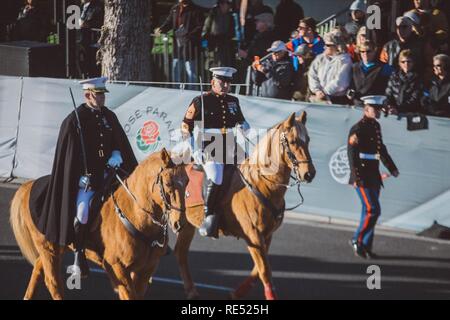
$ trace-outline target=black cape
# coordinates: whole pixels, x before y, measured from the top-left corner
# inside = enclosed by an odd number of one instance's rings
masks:
[[[79,179],[84,173],[80,139],[77,128],[77,122],[75,112],[71,112],[63,122],[60,129],[51,175],[39,178],[34,184],[30,196],[29,204],[33,219],[39,231],[44,234],[48,241],[62,245],[67,245],[73,242],[73,224],[76,211],[76,198],[79,189],[78,185]],[[123,161],[121,168],[130,173],[134,170],[138,164],[125,133],[115,114],[104,106],[102,111],[114,133],[115,147],[120,150]],[[79,114],[85,141],[89,138],[89,128],[84,128],[83,119],[86,115],[86,107],[82,105],[77,109]],[[108,160],[110,155],[106,155]]]

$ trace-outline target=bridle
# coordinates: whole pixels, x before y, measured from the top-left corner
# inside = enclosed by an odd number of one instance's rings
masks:
[[[275,210],[274,206],[270,202],[264,195],[247,181],[240,170],[238,170],[242,179],[244,183],[266,206],[270,208],[276,218],[280,214],[276,211],[283,212],[286,210],[293,210],[295,209],[304,203],[304,198],[301,192],[301,180],[299,172],[299,166],[302,164],[311,164],[312,162],[311,157],[306,160],[297,160],[289,145],[289,142],[286,136],[287,132],[282,131],[280,135],[280,142],[283,149],[292,165],[292,169],[295,175],[290,174],[290,177],[295,181],[290,184],[282,184],[271,181],[263,174],[259,175],[268,181],[277,185],[285,187],[288,189],[296,186],[298,194],[300,198],[300,202],[296,205],[292,207],[288,208],[283,208],[283,210]],[[245,140],[254,146],[256,145],[246,137],[244,136]]]
[[[114,204],[115,212],[117,213],[119,218],[129,232],[134,236],[148,243],[153,247],[157,246],[162,248],[166,242],[167,236],[167,231],[169,223],[169,217],[172,210],[182,213],[186,210],[172,206],[170,199],[167,195],[163,183],[162,174],[165,169],[161,168],[158,173],[153,187],[157,184],[160,190],[160,195],[164,206],[162,218],[159,221],[154,218],[153,213],[141,206],[136,197],[127,186],[126,181],[122,180],[120,176],[115,171],[115,177],[123,187],[128,194],[133,200],[140,210],[148,214],[152,222],[163,230],[163,238],[162,242],[153,239],[144,234],[135,227],[126,216],[125,214],[118,205],[113,193],[111,195]],[[181,226],[177,220],[176,225],[172,226],[173,231],[176,233],[180,232]],[[119,168],[122,171],[126,173],[125,171]]]
[[[171,211],[177,211],[181,213],[181,214],[185,213],[185,208],[181,208],[175,207],[171,204],[170,199],[171,198],[168,198],[164,188],[163,182],[161,177],[162,169],[158,175],[156,180],[156,184],[158,184],[160,191],[160,196],[163,202],[164,206],[164,215],[167,216],[167,222]],[[181,230],[182,226],[179,220],[177,220],[172,227],[172,231],[177,234]]]
[[[295,176],[291,176],[292,180],[293,178],[295,182],[293,185],[289,185],[290,187],[294,185],[302,183],[301,182],[301,181],[299,173],[299,166],[302,164],[310,164],[313,162],[310,158],[306,160],[297,160],[289,145],[289,142],[286,136],[287,132],[281,132],[280,137],[280,142],[283,147],[283,149],[292,165],[292,168],[295,174]]]

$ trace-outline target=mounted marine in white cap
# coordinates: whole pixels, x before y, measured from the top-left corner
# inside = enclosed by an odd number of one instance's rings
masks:
[[[210,91],[194,98],[188,108],[183,120],[181,128],[183,135],[192,137],[194,132],[194,128],[201,130],[208,138],[198,139],[195,142],[199,149],[194,154],[194,158],[203,160],[200,161],[207,178],[207,188],[205,196],[205,203],[204,207],[205,219],[199,229],[199,233],[203,236],[207,236],[218,237],[218,218],[214,211],[217,200],[218,201],[223,179],[224,166],[230,158],[234,160],[235,144],[234,133],[233,129],[238,126],[245,131],[250,128],[245,119],[240,107],[238,98],[228,94],[230,90],[233,74],[237,72],[236,68],[226,67],[217,67],[209,69],[212,73],[211,87]],[[220,145],[222,150],[215,149],[214,147]],[[220,141],[224,143],[217,143]]]
[[[100,77],[96,78],[89,79],[83,80],[78,82],[82,85],[83,90],[87,90],[95,92],[109,92],[106,88],[106,83],[108,79],[107,77]]]
[[[215,67],[208,69],[212,72],[212,76],[215,78],[231,82],[233,78],[233,74],[237,72],[238,71],[234,68],[230,67]]]

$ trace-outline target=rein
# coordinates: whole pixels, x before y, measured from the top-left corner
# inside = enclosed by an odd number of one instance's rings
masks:
[[[114,205],[115,210],[120,220],[128,231],[135,237],[147,243],[151,243],[151,247],[159,246],[158,247],[162,248],[166,242],[169,217],[171,209],[172,210],[183,212],[184,210],[172,206],[164,190],[163,183],[161,176],[163,170],[162,167],[157,176],[155,184],[158,184],[160,191],[160,195],[164,205],[163,216],[161,222],[153,218],[153,214],[148,210],[142,207],[138,202],[137,198],[130,190],[126,184],[116,172],[115,177],[119,182],[138,207],[141,210],[148,214],[153,224],[159,226],[163,231],[163,240],[160,242],[146,235],[134,226],[123,211],[118,205],[113,193],[111,195]],[[181,228],[179,222],[173,231],[178,232]],[[121,171],[126,173],[122,168]]]

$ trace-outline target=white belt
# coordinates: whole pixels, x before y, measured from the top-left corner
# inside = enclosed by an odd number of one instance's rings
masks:
[[[359,155],[360,159],[367,160],[380,160],[380,154],[377,153],[377,154],[360,153],[359,153]]]
[[[212,128],[208,129],[204,129],[205,133],[212,134],[224,134],[231,133],[233,132],[233,128]]]

